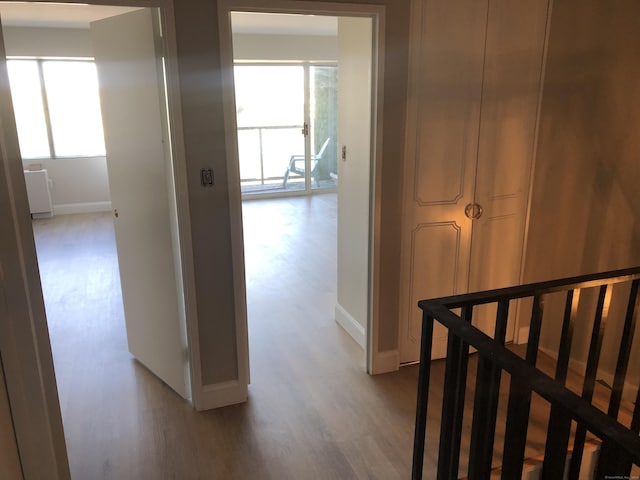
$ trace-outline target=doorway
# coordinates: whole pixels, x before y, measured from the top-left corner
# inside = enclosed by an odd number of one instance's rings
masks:
[[[50,201],[50,214],[89,212],[112,208],[128,347],[133,356],[185,398],[189,396],[187,371],[183,358],[186,343],[184,310],[177,299],[181,296],[180,257],[174,187],[171,181],[172,162],[166,114],[162,109],[166,97],[160,64],[163,54],[156,47],[161,38],[156,9],[88,7],[76,15],[76,32],[62,27],[59,15],[47,29],[23,27],[30,20],[14,21],[21,11],[21,5],[4,5],[8,19],[7,63],[22,159],[30,179],[36,171],[44,172],[46,183],[28,188],[30,199],[52,193],[55,203]],[[92,202],[94,191],[101,188],[107,201]],[[47,12],[53,18],[57,5]],[[81,47],[85,56],[77,56]]]
[[[242,198],[248,198],[243,184],[243,162],[247,147],[242,144],[241,115],[238,99],[240,89],[233,73],[243,67],[238,57],[251,41],[248,33],[240,31],[247,25],[261,25],[262,34],[271,36],[256,43],[261,46],[248,57],[255,66],[257,57],[266,62],[300,65],[304,84],[309,85],[312,72],[325,74],[337,64],[335,91],[328,95],[330,105],[324,105],[324,110],[337,110],[337,128],[330,125],[323,130],[317,126],[317,116],[311,113],[321,111],[317,95],[306,89],[305,110],[300,112],[302,118],[291,126],[297,137],[276,156],[280,164],[271,180],[277,185],[272,192],[262,191],[260,196],[311,194],[323,189],[323,182],[337,192],[337,298],[334,311],[335,320],[347,331],[364,350],[366,369],[371,372],[372,325],[376,322],[372,304],[372,287],[375,274],[373,254],[375,245],[373,222],[378,191],[374,187],[380,151],[374,146],[380,126],[377,121],[382,107],[378,90],[380,71],[378,28],[383,19],[383,8],[367,6],[346,6],[338,4],[318,4],[315,10],[304,10],[294,2],[277,2],[267,8],[256,2],[219,2],[222,65],[225,87],[225,124],[229,149],[228,166],[231,205],[241,220]],[[244,251],[237,249],[234,259],[234,268],[239,278],[246,279]],[[246,314],[246,283],[237,288],[236,309]],[[242,223],[234,225],[237,240],[241,242],[244,234]],[[313,254],[313,248],[293,255],[300,261]],[[328,23],[334,34],[319,33]],[[333,51],[317,47],[333,42]],[[288,191],[289,185],[298,183],[297,191]],[[270,49],[264,47],[268,43],[279,47]],[[262,189],[266,183],[261,177]]]
[[[71,408],[82,418],[82,412],[95,418],[95,403],[135,389],[135,376],[154,374],[181,396],[188,397],[189,373],[186,368],[184,311],[178,299],[182,285],[172,162],[166,114],[166,97],[161,55],[156,51],[158,20],[156,9],[50,5],[37,7],[39,25],[55,10],[75,10],[74,22],[82,23],[84,28],[23,27],[29,20],[29,6],[2,3],[3,19],[13,23],[6,48],[19,68],[8,72],[16,80],[10,86],[37,85],[30,97],[45,117],[44,142],[21,142],[25,167],[38,165],[38,170],[49,170],[51,183],[44,185],[45,191],[54,188],[53,218],[44,222],[64,224],[46,242],[54,253],[39,250],[40,266],[47,310],[55,309],[63,321],[55,325],[57,345],[76,351],[58,358],[56,363],[63,410]],[[74,136],[66,133],[75,129],[76,143],[86,143],[88,137],[77,124],[69,128],[64,114],[78,117],[87,125],[92,114],[74,110],[68,96],[57,94],[75,82],[71,96],[92,88],[97,112],[103,123],[106,148],[80,152],[69,150]],[[114,212],[100,212],[108,202],[92,201],[85,196],[95,192],[97,185],[104,186]],[[125,95],[135,95],[136,112],[124,114],[117,109],[132,102]],[[119,126],[133,132],[135,140],[127,145]],[[82,428],[69,429],[81,433],[68,440],[70,448],[74,442],[84,442]],[[113,65],[132,67],[136,72],[112,71]],[[47,153],[31,152],[23,146],[40,145]],[[29,82],[14,73],[36,72]],[[127,348],[147,369],[139,368],[127,353]],[[118,159],[129,165],[124,171],[116,171]],[[124,61],[113,61],[124,50],[130,56]],[[103,348],[115,338],[119,348]],[[123,322],[121,295],[125,297],[124,306],[127,320]],[[115,375],[116,365],[124,368],[125,375]],[[14,95],[14,110],[24,107]],[[65,338],[78,333],[89,335],[83,338]],[[94,78],[93,87],[85,89],[92,74]],[[123,22],[133,23],[136,28],[123,28]],[[154,320],[153,326],[143,324],[145,318]],[[86,46],[93,46],[92,51],[79,54]],[[13,22],[17,15],[22,15],[19,26]],[[65,223],[73,224],[75,230],[65,229]],[[45,51],[28,51],[40,45]],[[142,81],[146,100],[139,92]],[[148,268],[149,264],[161,269],[154,272]],[[90,102],[84,98],[80,110]],[[20,126],[18,121],[18,138],[22,141]],[[150,228],[153,232],[152,243],[148,238]],[[101,87],[98,94],[95,76]],[[45,38],[49,33],[56,41]]]

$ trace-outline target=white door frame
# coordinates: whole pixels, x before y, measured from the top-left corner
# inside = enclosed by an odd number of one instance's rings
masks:
[[[242,199],[241,195],[235,107],[233,69],[233,49],[230,13],[234,11],[364,17],[373,18],[373,38],[371,120],[371,146],[369,218],[368,316],[365,329],[365,360],[367,373],[379,373],[375,367],[377,353],[380,297],[379,293],[381,184],[383,115],[384,43],[385,7],[380,5],[282,0],[218,0],[218,9],[221,61],[223,84],[223,101],[227,158],[227,175],[233,248],[232,257],[233,266],[237,332],[247,332],[247,312],[242,217]],[[238,357],[248,358],[248,342],[240,346]]]
[[[12,411],[23,471],[31,478],[69,479],[69,469],[43,299],[21,162],[5,157],[19,151],[16,144],[2,147],[0,154],[0,191],[6,192],[6,199],[0,194],[0,210],[8,228],[0,229],[0,245],[4,248],[0,257],[0,283],[7,292],[6,302],[0,302],[0,341],[9,397],[13,398]],[[205,404],[211,393],[202,388],[192,239],[187,182],[187,170],[177,68],[177,47],[174,17],[173,0],[77,0],[65,2],[99,5],[158,8],[164,28],[164,45],[167,61],[166,78],[171,140],[180,243],[188,341],[192,400],[194,405]],[[14,128],[0,120],[0,138],[6,134],[17,136]],[[0,111],[0,119],[11,114],[7,111]],[[17,279],[7,283],[8,278]],[[34,3],[38,0],[25,0]]]

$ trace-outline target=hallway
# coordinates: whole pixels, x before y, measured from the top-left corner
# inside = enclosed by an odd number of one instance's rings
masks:
[[[199,413],[133,359],[127,350],[112,221],[109,213],[60,216],[34,222],[42,280],[72,476],[78,479],[162,479],[166,478],[289,479],[408,478],[410,470],[417,367],[409,367],[393,374],[371,377],[364,372],[364,351],[332,320],[335,297],[335,194],[244,202],[251,367],[251,382],[247,404]]]

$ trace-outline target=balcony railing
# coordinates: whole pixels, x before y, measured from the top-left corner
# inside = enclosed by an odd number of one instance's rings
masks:
[[[282,126],[254,126],[238,128],[238,138],[241,185],[266,185],[276,183],[283,180],[290,156],[304,153],[304,138],[301,132],[303,125],[286,125]]]
[[[478,357],[468,463],[468,478],[473,479],[491,478],[492,466],[501,377],[504,371],[511,377],[502,450],[501,479],[518,479],[522,477],[528,425],[533,392],[550,405],[541,477],[550,479],[563,478],[566,472],[569,479],[583,478],[582,457],[587,433],[597,436],[602,442],[595,472],[596,478],[629,478],[633,463],[640,466],[640,393],[637,382],[630,384],[636,392],[633,413],[622,423],[619,417],[634,338],[640,283],[640,267],[585,276],[418,302],[423,314],[421,354],[414,445],[412,479],[422,479],[426,435],[435,435],[426,431],[433,327],[435,319],[449,330],[437,463],[437,479],[458,478],[470,346],[477,350]],[[625,283],[629,289],[619,339],[614,377],[606,413],[594,406],[593,401],[605,326],[613,323],[609,310],[613,286]],[[554,379],[536,367],[545,301],[554,292],[565,292],[564,318],[557,319],[561,328]],[[515,300],[532,299],[529,333],[526,355],[522,358],[504,346],[509,308]],[[574,330],[590,334],[589,348],[581,391],[575,394],[566,385]],[[497,310],[494,339],[471,325],[475,306],[495,303]],[[577,305],[581,291],[591,290],[598,295],[593,316],[579,315]],[[568,469],[566,466],[571,437],[573,441]],[[460,316],[450,310],[460,308]],[[544,322],[555,321],[547,315]]]
[[[304,175],[304,166],[303,162],[296,160],[296,169],[289,168],[293,159],[304,159],[305,143],[305,138],[302,133],[303,125],[281,125],[277,126],[246,126],[238,128],[238,144],[241,188],[244,194],[267,193],[276,193],[307,190]],[[336,187],[336,176],[332,174],[332,168],[327,159],[317,171],[312,168],[311,172],[314,182],[310,185],[310,189],[332,189]],[[311,164],[317,156],[311,155]],[[311,145],[312,150],[320,147],[316,145]]]

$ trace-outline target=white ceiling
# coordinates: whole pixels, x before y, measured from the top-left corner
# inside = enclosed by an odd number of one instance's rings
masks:
[[[129,12],[139,8],[135,7],[102,6],[78,4],[18,2],[0,2],[0,15],[4,26],[22,26],[60,28],[88,28],[90,22]],[[309,15],[279,14],[234,12],[232,16],[233,33],[273,34],[288,35],[337,35],[337,17]]]
[[[90,22],[140,9],[136,7],[92,6],[81,4],[6,2],[0,2],[0,15],[4,26],[54,27],[61,28],[88,28]]]

